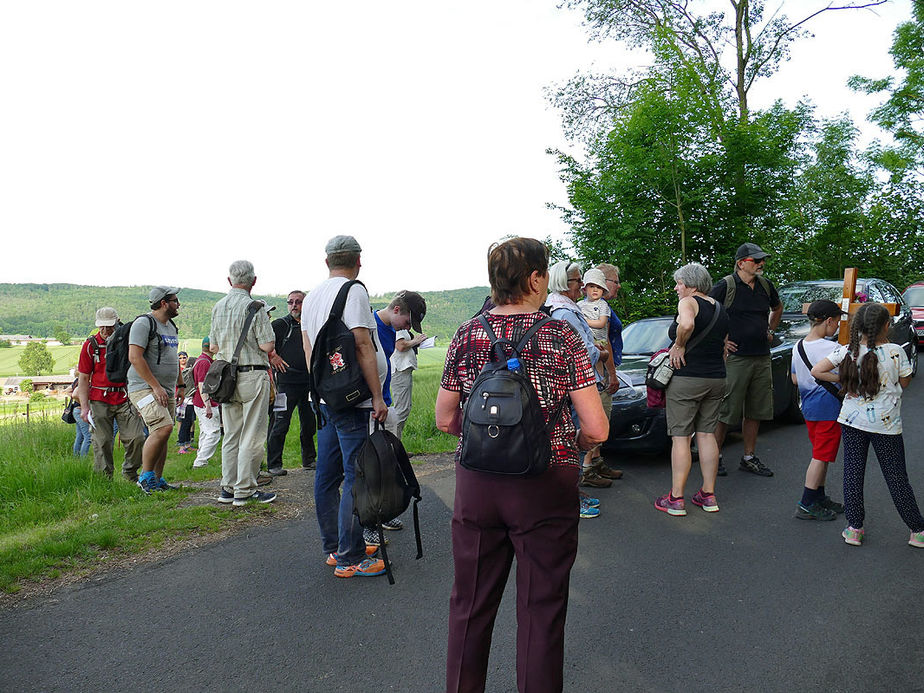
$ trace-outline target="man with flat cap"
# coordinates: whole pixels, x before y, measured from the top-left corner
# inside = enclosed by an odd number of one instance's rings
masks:
[[[178,390],[181,396],[185,396],[185,388],[179,367],[178,350],[178,331],[173,319],[179,312],[178,288],[157,285],[149,291],[150,312],[135,319],[130,328],[128,356],[130,366],[127,372],[127,385],[128,397],[140,414],[149,431],[142,453],[142,472],[137,483],[145,493],[174,489],[163,478],[168,442],[174,427],[176,399],[173,391]]]
[[[357,362],[372,396],[355,407],[336,412],[323,402],[316,402],[322,417],[317,437],[317,463],[314,488],[316,508],[325,560],[328,565],[335,566],[334,575],[342,578],[375,576],[385,574],[385,565],[381,559],[368,557],[362,527],[353,511],[352,485],[355,477],[355,458],[369,431],[370,417],[384,423],[389,413],[383,397],[383,384],[387,370],[384,354],[374,346],[373,337],[376,327],[367,291],[361,284],[354,284],[348,290],[342,321],[354,336]],[[336,297],[345,283],[357,278],[361,265],[360,257],[361,247],[353,236],[341,235],[330,239],[325,248],[329,278],[310,291],[303,305],[301,324],[306,362],[311,365],[312,347],[321,328],[327,320]]]
[[[773,389],[771,368],[770,345],[784,309],[775,288],[763,275],[767,253],[754,243],[744,243],[737,250],[735,256],[735,272],[716,283],[709,294],[723,304],[729,315],[728,354],[726,362],[726,392],[715,433],[720,450],[730,425],[741,422],[744,448],[739,469],[761,476],[771,477],[774,473],[756,457],[756,443],[761,420],[773,420]],[[719,475],[727,474],[720,458]]]
[[[133,484],[138,480],[138,471],[142,464],[142,452],[144,437],[141,421],[129,402],[126,393],[126,382],[114,383],[107,378],[105,370],[106,358],[106,341],[111,336],[119,322],[118,314],[113,307],[103,307],[96,311],[95,325],[99,328],[97,334],[90,336],[82,345],[77,365],[78,379],[77,395],[81,406],[81,418],[87,422],[92,418],[92,437],[94,456],[94,471],[112,477],[114,471],[113,448],[113,421],[118,423],[120,437],[125,451],[121,474]]]

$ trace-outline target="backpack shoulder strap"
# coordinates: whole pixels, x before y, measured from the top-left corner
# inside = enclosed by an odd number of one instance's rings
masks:
[[[145,316],[148,320],[149,324],[149,330],[148,343],[152,335],[156,334],[156,326],[155,319],[152,314],[146,312]],[[158,351],[157,360],[157,364],[161,364],[162,340],[158,340],[157,347]]]
[[[517,344],[514,349],[517,354],[525,347],[536,333],[545,325],[551,321],[551,317],[544,315],[531,326]]]
[[[485,331],[491,343],[491,348],[492,358],[499,363],[507,361],[507,356],[504,350],[504,346],[507,345],[513,348],[513,345],[507,340],[498,337],[487,320],[484,313],[478,315],[478,319],[479,323]]]
[[[760,275],[756,275],[757,282],[762,286],[769,299],[771,289],[769,280],[767,280],[764,276]]]
[[[827,391],[831,395],[839,399],[841,399],[840,390],[832,383],[815,378],[815,382]],[[804,339],[800,339],[797,345],[797,349],[801,358],[809,371],[811,372],[814,364],[811,363],[804,348]]]
[[[736,285],[734,275],[726,275],[724,279],[726,283],[726,294],[724,302],[724,306],[727,310],[733,304],[736,293]]]
[[[357,284],[361,286],[365,289],[365,285],[361,281],[353,279],[346,282],[342,285],[332,305],[330,317],[342,318],[343,313],[350,289]]]

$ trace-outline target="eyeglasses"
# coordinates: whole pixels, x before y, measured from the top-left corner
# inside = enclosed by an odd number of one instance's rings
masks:
[[[567,281],[568,285],[569,284],[573,282],[581,283],[581,279],[579,278],[571,278],[567,279]]]
[[[752,258],[746,258],[743,260],[757,264],[764,264],[765,262],[765,258],[758,259]]]
[[[179,298],[175,297],[171,299],[170,298],[166,299],[165,300],[169,303],[176,303],[178,306],[180,303]]]
[[[292,299],[288,300],[287,299],[287,304],[290,305],[300,305],[304,302],[303,301],[302,299],[298,299],[290,300]]]

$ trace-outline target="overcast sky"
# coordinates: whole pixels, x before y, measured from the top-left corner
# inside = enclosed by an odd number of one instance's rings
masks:
[[[646,57],[613,44],[589,44],[578,14],[555,8],[556,0],[496,0],[321,3],[304,1],[30,1],[0,3],[0,221],[4,242],[4,282],[140,285],[165,284],[224,291],[229,262],[244,257],[255,264],[261,294],[310,288],[326,277],[323,246],[338,233],[354,234],[364,248],[362,278],[373,294],[406,288],[428,291],[486,284],[485,255],[490,243],[506,234],[561,237],[566,227],[546,204],[567,202],[549,146],[580,152],[564,140],[558,114],[547,103],[543,89],[580,71],[643,66]],[[810,97],[824,116],[849,111],[859,125],[876,100],[851,93],[843,84],[852,73],[881,77],[893,69],[888,50],[895,24],[910,18],[910,0],[896,0],[874,11],[826,13],[809,24],[816,37],[795,45],[791,61],[753,96],[752,106]],[[783,9],[793,16],[828,3],[811,0],[787,0]]]

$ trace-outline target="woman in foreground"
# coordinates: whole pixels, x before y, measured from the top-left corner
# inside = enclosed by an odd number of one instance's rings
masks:
[[[570,574],[578,546],[580,449],[586,450],[607,438],[608,426],[595,385],[595,375],[582,342],[564,322],[553,320],[543,326],[520,352],[520,364],[535,389],[546,419],[564,397],[569,396],[582,427],[578,435],[565,406],[551,433],[552,458],[546,471],[531,477],[511,477],[468,470],[457,464],[463,440],[457,449],[456,484],[452,531],[455,577],[450,601],[446,691],[484,691],[490,645],[495,618],[514,555],[517,560],[517,687],[521,693],[563,690],[564,631]],[[516,344],[534,323],[546,316],[538,311],[547,299],[548,275],[548,249],[535,239],[515,238],[492,247],[487,260],[494,308],[485,315],[496,336]],[[461,434],[462,411],[459,406],[490,357],[490,340],[477,318],[462,325],[451,342],[436,403],[436,421],[439,429],[457,436]]]

